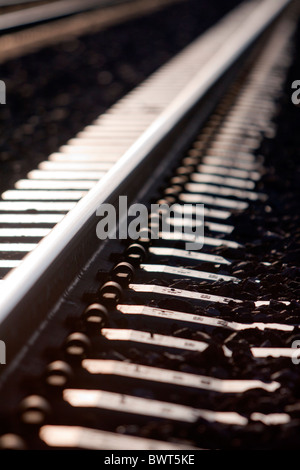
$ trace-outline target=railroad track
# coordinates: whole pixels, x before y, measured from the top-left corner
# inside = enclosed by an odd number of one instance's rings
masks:
[[[8,6],[5,1],[0,6],[0,63],[1,63],[33,53],[46,47],[71,41],[83,35],[89,35],[136,18],[159,11],[170,5],[184,2],[184,0],[88,0],[84,2],[77,0],[68,0],[50,1],[45,0],[35,3],[21,2]]]
[[[9,1],[0,2],[1,13],[0,22],[0,31],[2,32],[17,28],[22,28],[34,25],[43,22],[55,20],[64,17],[88,11],[128,2],[130,0],[87,0],[83,2],[79,0],[38,1],[38,0],[31,1],[19,1],[7,2]]]
[[[204,448],[272,448],[295,446],[298,439],[298,374],[292,340],[297,338],[299,305],[296,295],[297,268],[293,260],[278,261],[271,244],[281,238],[271,229],[276,213],[276,180],[269,174],[272,159],[267,150],[276,134],[274,120],[292,57],[291,46],[296,26],[294,2],[266,0],[243,4],[88,127],[3,195],[0,204],[2,268],[0,337],[6,344],[7,365],[1,367],[0,445],[4,448],[47,449],[51,448],[94,449],[194,450]],[[129,204],[142,203],[147,209],[152,202],[163,205],[163,214],[151,214],[138,238],[98,240],[97,233],[101,204],[111,204],[122,222],[127,212],[118,208],[119,198],[125,195]],[[287,291],[271,285],[283,278],[283,273],[290,272],[292,280]],[[174,230],[166,231],[162,223],[171,205],[176,214],[168,222]],[[193,217],[197,204],[204,204],[204,222]],[[284,235],[293,239],[295,219],[285,217],[290,231]],[[201,250],[185,249],[188,242],[204,243]],[[182,211],[189,209],[188,217],[181,218]]]

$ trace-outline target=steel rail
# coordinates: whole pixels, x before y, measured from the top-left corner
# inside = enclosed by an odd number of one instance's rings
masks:
[[[18,28],[68,16],[74,14],[84,12],[95,9],[111,6],[115,4],[126,3],[132,0],[84,0],[86,1],[78,0],[63,0],[43,5],[30,7],[21,9],[14,12],[7,13],[0,15],[0,31],[6,31],[11,29]],[[2,6],[1,1],[0,6]]]
[[[20,266],[11,272],[4,281],[0,299],[0,338],[6,341],[7,346],[21,340],[17,337],[16,329],[25,328],[31,328],[37,321],[33,314],[33,310],[27,300],[40,285],[54,269],[58,270],[62,262],[66,263],[69,270],[80,268],[77,257],[70,247],[74,248],[75,240],[82,239],[96,220],[95,214],[98,207],[117,195],[121,195],[124,188],[124,182],[128,181],[149,159],[159,144],[188,114],[213,88],[224,75],[255,42],[279,16],[291,2],[290,0],[264,0],[260,2],[254,2],[256,7],[251,15],[246,18],[217,52],[213,55],[195,78],[176,99],[123,156],[107,174],[65,217],[38,245],[32,252],[25,257]],[[55,289],[55,285],[46,287],[45,300],[39,291],[36,296],[40,305],[48,300],[51,289]],[[40,312],[39,322],[44,320]],[[14,349],[22,346],[14,344]]]

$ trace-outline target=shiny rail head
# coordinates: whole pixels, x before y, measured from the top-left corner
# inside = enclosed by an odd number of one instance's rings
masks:
[[[111,6],[114,2],[111,0],[86,0],[83,2],[80,0],[65,0],[61,1],[58,1],[44,5],[34,6],[16,11],[2,14],[0,20],[0,31],[7,31],[14,28],[23,27],[30,25],[37,24],[42,22],[60,18],[82,12],[95,9],[100,7]],[[7,4],[4,6],[26,3],[21,0],[17,2],[1,2]],[[127,3],[132,0],[118,0],[118,3]],[[0,2],[0,7],[2,6]]]

